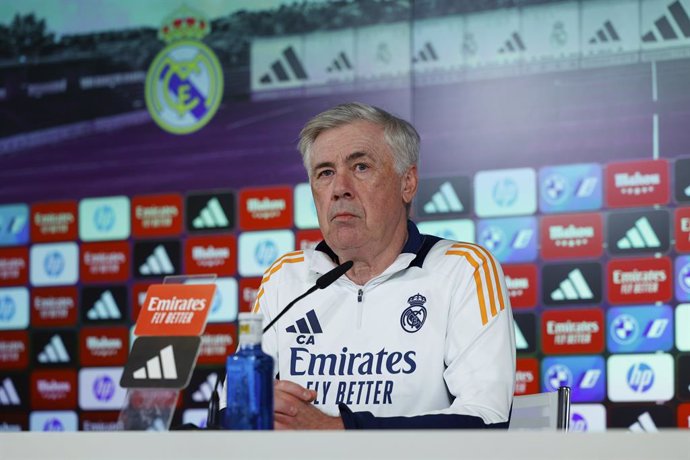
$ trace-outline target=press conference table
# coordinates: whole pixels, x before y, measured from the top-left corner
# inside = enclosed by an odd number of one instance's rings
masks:
[[[690,430],[674,430],[656,433],[633,434],[626,431],[586,434],[572,433],[568,434],[528,431],[499,432],[495,431],[405,431],[331,432],[180,432],[158,433],[134,432],[88,433],[0,433],[0,459],[54,459],[61,458],[78,460],[193,459],[197,460],[210,459],[330,459],[463,459],[553,460],[568,459],[602,460],[618,459],[633,460],[690,459]]]

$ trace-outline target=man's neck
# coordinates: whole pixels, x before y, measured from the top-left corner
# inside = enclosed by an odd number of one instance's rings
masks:
[[[402,250],[408,237],[407,220],[405,224],[400,226],[392,236],[392,237],[382,250],[378,251],[372,250],[372,248],[366,247],[351,251],[338,251],[337,255],[341,262],[349,260],[353,261],[354,265],[346,274],[349,279],[358,285],[364,285],[369,281],[382,273],[395,261]]]

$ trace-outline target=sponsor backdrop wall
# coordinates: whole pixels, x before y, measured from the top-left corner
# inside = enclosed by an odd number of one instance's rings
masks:
[[[591,432],[617,427],[638,431],[689,425],[690,412],[690,130],[690,0],[514,1],[497,10],[492,2],[278,2],[202,2],[194,9],[177,2],[55,2],[9,1],[0,6],[0,428],[7,430],[113,430],[125,394],[118,384],[132,339],[132,330],[147,286],[173,274],[218,274],[218,292],[203,339],[197,370],[181,399],[174,421],[202,423],[211,387],[222,373],[225,356],[235,348],[237,312],[248,311],[263,273],[280,254],[313,246],[320,238],[314,207],[295,143],[301,125],[314,114],[338,102],[357,100],[378,105],[414,122],[422,136],[421,185],[413,213],[423,232],[483,244],[502,262],[515,314],[518,357],[516,394],[548,391],[566,383],[573,388],[572,429]]]

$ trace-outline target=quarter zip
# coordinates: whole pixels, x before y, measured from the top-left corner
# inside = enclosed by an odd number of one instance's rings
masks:
[[[357,297],[357,329],[361,329],[362,324],[363,308],[363,288],[359,288],[358,290]]]

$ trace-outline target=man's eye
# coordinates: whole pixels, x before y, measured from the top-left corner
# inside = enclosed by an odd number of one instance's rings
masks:
[[[317,173],[317,178],[325,177],[329,177],[333,175],[333,171],[331,170],[322,170]]]
[[[356,170],[359,171],[364,171],[370,168],[369,167],[367,164],[363,163],[357,163],[355,166]]]

